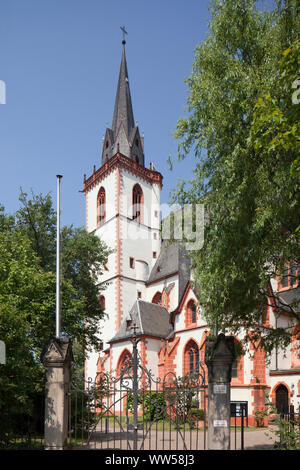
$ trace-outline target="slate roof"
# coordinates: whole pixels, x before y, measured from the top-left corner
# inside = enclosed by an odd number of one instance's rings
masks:
[[[162,242],[161,249],[158,258],[150,273],[149,278],[147,282],[151,283],[165,277],[178,272],[179,266],[178,261],[179,263],[179,243],[174,243],[170,244],[166,242]]]
[[[121,62],[118,83],[116,95],[115,103],[112,126],[112,130],[116,136],[121,121],[123,121],[127,135],[128,136],[130,135],[133,128],[135,127],[133,113],[132,103],[130,91],[128,74],[126,58],[125,51],[125,46],[123,43],[123,49]]]
[[[291,310],[299,311],[300,309],[300,288],[293,288],[295,289],[291,289],[281,292],[277,294],[275,299],[276,303],[278,309],[287,313],[291,313],[293,311]]]
[[[137,299],[134,304],[129,313],[123,321],[119,330],[117,333],[109,342],[113,342],[129,338],[133,336],[133,332],[131,328],[135,322],[137,328],[136,332],[137,336],[143,335],[152,336],[159,338],[166,338],[173,330],[172,324],[170,322],[170,315],[166,308],[159,305]],[[132,320],[129,329],[127,326],[127,320]]]
[[[190,269],[191,261],[187,252],[180,243],[176,242],[171,243],[166,241],[163,241],[159,255],[156,262],[151,271],[148,279],[147,284],[155,282],[172,275],[178,273],[179,290],[178,295],[178,303],[179,303],[184,292],[187,283],[190,279]]]

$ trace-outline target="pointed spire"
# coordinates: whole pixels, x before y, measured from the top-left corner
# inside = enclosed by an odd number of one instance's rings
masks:
[[[126,41],[124,39],[122,42],[123,46],[123,50],[121,63],[116,97],[113,117],[112,128],[114,135],[117,135],[120,124],[122,121],[124,126],[128,137],[130,136],[132,130],[135,126],[134,121],[133,111],[131,97],[129,85],[127,65],[126,59],[125,48]]]
[[[110,130],[107,126],[102,146],[102,164],[104,164],[117,153],[124,155],[140,165],[144,166],[144,140],[140,135],[138,126],[135,125],[130,91],[126,58],[125,49],[125,39],[122,40],[123,47],[121,63],[115,102],[112,125]],[[126,34],[125,28],[121,28],[124,34]]]

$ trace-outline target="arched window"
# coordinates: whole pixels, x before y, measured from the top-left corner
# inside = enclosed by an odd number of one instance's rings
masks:
[[[294,261],[290,261],[285,263],[284,264],[283,270],[280,277],[279,289],[292,288],[299,286],[300,267],[300,263],[298,263]]]
[[[143,193],[141,188],[139,184],[136,184],[133,189],[133,220],[135,220],[139,223],[143,222],[142,221],[143,215]]]
[[[161,292],[158,291],[153,297],[151,302],[155,304],[160,304],[161,302],[162,295]]]
[[[196,304],[193,299],[188,302],[187,309],[187,323],[190,324],[195,324],[197,321],[197,313]]]
[[[198,346],[195,341],[191,340],[190,340],[185,348],[184,355],[184,374],[190,378],[195,378],[198,376],[199,372],[199,350]]]
[[[123,372],[124,374],[129,373],[131,364],[131,359],[132,357],[130,352],[126,349],[122,352],[118,362],[117,371],[118,375],[119,375]]]
[[[105,189],[102,187],[101,187],[98,193],[97,200],[97,225],[100,226],[104,224],[106,216],[106,204]]]

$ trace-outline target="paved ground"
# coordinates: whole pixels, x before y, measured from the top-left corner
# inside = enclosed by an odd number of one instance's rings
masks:
[[[244,450],[272,450],[277,439],[271,427],[269,428],[252,428],[248,430],[246,428],[244,435]],[[234,448],[235,443],[233,434],[231,434],[231,448]],[[238,441],[236,449],[240,449],[240,434],[238,437]]]
[[[145,434],[138,432],[138,441],[137,448],[145,450],[203,450],[207,445],[207,432],[205,437],[203,430],[183,433],[155,431],[154,430],[150,433]],[[106,449],[114,449],[133,450],[133,432],[119,432],[115,429],[113,433],[110,428],[106,434],[102,431],[97,431],[89,443],[77,446],[77,449],[95,450]],[[244,437],[244,450],[272,450],[276,441],[276,437],[271,428],[245,428]],[[241,450],[241,432],[239,428],[236,433],[232,429],[231,436],[231,450]],[[206,438],[206,446],[203,440]]]

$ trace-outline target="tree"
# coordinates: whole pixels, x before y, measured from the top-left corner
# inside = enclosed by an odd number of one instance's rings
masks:
[[[0,390],[1,440],[9,437],[9,433],[21,431],[22,425],[28,432],[28,424],[32,425],[36,407],[44,390],[44,369],[40,361],[40,354],[45,341],[55,333],[56,284],[56,268],[55,264],[56,246],[56,219],[50,195],[44,196],[34,196],[30,201],[25,193],[21,192],[21,207],[14,217],[5,215],[3,207],[0,208],[0,338],[5,342],[7,358],[5,365],[1,365]],[[62,263],[62,334],[70,337],[77,344],[78,358],[82,358],[82,350],[99,347],[98,323],[104,313],[98,300],[100,291],[96,281],[96,272],[101,272],[110,251],[94,234],[88,234],[84,229],[70,227],[62,228]],[[42,418],[42,409],[38,414]]]
[[[98,348],[99,344],[98,323],[104,313],[99,300],[100,293],[106,286],[97,284],[97,276],[103,273],[104,266],[111,251],[98,237],[91,233],[87,233],[84,228],[75,228],[71,226],[64,226],[61,231],[62,261],[62,331],[77,340],[84,350],[92,348]],[[21,189],[20,198],[21,206],[16,215],[15,229],[28,237],[34,252],[39,260],[39,264],[44,271],[56,273],[56,215],[50,194],[45,195],[33,195],[31,200]],[[71,305],[70,300],[74,303],[78,302],[78,308]],[[73,289],[69,298],[69,288]]]
[[[43,272],[38,265],[38,261],[31,248],[29,240],[14,231],[5,230],[0,232],[0,336],[6,345],[6,364],[1,366],[0,385],[1,441],[8,432],[18,432],[22,433],[23,429],[25,416],[32,416],[36,398],[41,389],[43,375],[42,368],[39,358],[39,350],[36,339],[49,332],[49,324],[53,318],[53,309],[55,309],[55,299],[52,294],[55,289],[55,276],[51,273]]]
[[[280,67],[283,52],[296,40],[299,33],[299,4],[292,0],[278,2],[273,11],[262,11],[257,8],[255,0],[213,0],[211,4],[210,36],[196,48],[192,73],[187,82],[189,87],[188,106],[188,116],[178,121],[175,136],[178,140],[178,156],[183,159],[192,150],[197,160],[194,178],[188,182],[182,182],[173,195],[173,201],[182,204],[203,202],[209,219],[205,228],[205,243],[201,250],[190,252],[195,269],[195,284],[201,304],[205,306],[205,315],[212,328],[217,322],[220,328],[236,333],[242,328],[252,331],[252,340],[257,337],[253,332],[262,333],[262,310],[268,299],[268,287],[271,277],[279,273],[284,260],[299,260],[299,238],[296,230],[299,224],[299,178],[291,172],[291,167],[296,158],[296,150],[292,145],[288,148],[270,148],[270,139],[274,138],[267,122],[258,122],[263,118],[265,109],[260,108],[265,102],[263,96],[269,95],[284,105],[289,87],[282,74],[288,72],[290,79],[293,74],[286,62]],[[290,340],[288,331],[267,329],[262,336],[261,344],[269,353],[276,344],[286,345]],[[269,134],[261,135],[261,125],[270,130]],[[291,141],[297,136],[292,131],[288,136]],[[294,310],[294,319],[299,322],[299,313]],[[288,97],[291,104],[292,88]],[[288,109],[283,107],[291,120]],[[279,131],[287,132],[280,126]]]
[[[297,39],[283,52],[281,60],[279,64],[279,76],[278,80],[280,89],[280,96],[266,94],[259,98],[254,111],[250,132],[249,144],[252,146],[255,152],[263,157],[265,165],[273,168],[274,173],[274,162],[276,162],[276,169],[279,170],[279,162],[282,162],[284,182],[289,183],[289,187],[294,187],[296,190],[300,175],[300,159],[299,155],[300,145],[300,123],[299,119],[300,113],[299,101],[296,96],[300,93],[294,90],[298,81],[294,78],[298,76],[300,65],[300,43]],[[282,227],[286,226],[287,220],[287,213],[282,211],[282,205],[277,205],[278,212],[275,219],[279,220]],[[281,183],[282,178],[277,174],[278,183]],[[264,203],[260,210],[269,205]],[[288,181],[288,170],[290,173],[290,181]],[[288,249],[292,246],[289,242]],[[290,233],[290,228],[286,227]],[[289,252],[287,256],[289,260]]]

